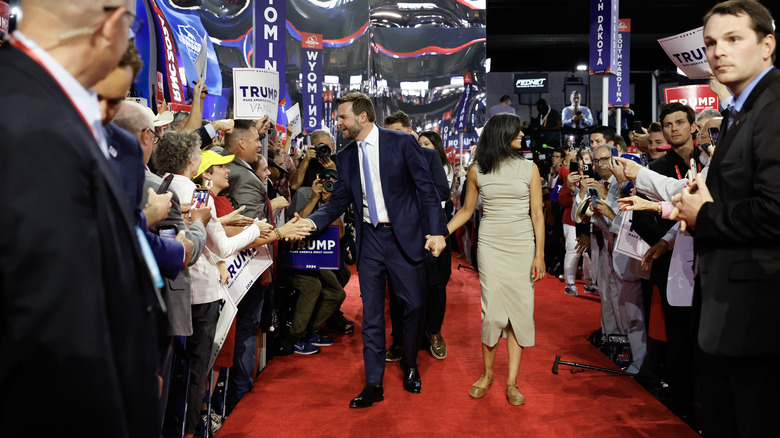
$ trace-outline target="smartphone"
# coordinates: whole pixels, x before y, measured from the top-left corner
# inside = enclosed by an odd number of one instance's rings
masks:
[[[588,187],[587,191],[591,201],[591,208],[594,212],[595,210],[595,206],[598,201],[599,201],[599,197],[598,190],[594,187]]]
[[[643,131],[642,125],[641,121],[634,121],[633,124],[633,131],[640,133],[644,132]]]
[[[617,147],[613,147],[612,149],[611,147],[611,156],[614,157],[618,157],[619,155],[619,151]]]
[[[206,206],[209,196],[209,190],[205,188],[196,188],[193,193],[191,208],[201,208]]]
[[[173,239],[177,238],[176,237],[177,231],[175,225],[167,225],[163,226],[158,227],[158,235],[162,237]]]
[[[162,194],[167,193],[168,190],[170,185],[173,178],[173,174],[169,173],[163,180],[163,181],[157,191],[157,194]]]
[[[719,135],[719,128],[717,127],[710,127],[712,128],[708,128],[708,133],[710,137],[711,141],[711,144],[714,145],[717,143]]]
[[[574,173],[579,171],[579,166],[577,161],[571,161],[569,166],[570,172],[570,173]]]
[[[592,165],[588,163],[584,163],[582,166],[582,174],[586,176],[591,176],[591,167]]]

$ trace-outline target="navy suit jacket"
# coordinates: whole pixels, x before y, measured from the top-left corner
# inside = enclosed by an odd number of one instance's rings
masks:
[[[406,256],[413,261],[420,262],[427,252],[424,248],[426,235],[447,235],[447,228],[443,218],[439,195],[433,182],[427,161],[423,154],[422,149],[411,135],[379,127],[379,152],[380,174],[384,200],[394,232]],[[363,220],[363,199],[358,148],[357,142],[353,141],[336,155],[338,178],[329,201],[309,217],[315,224],[319,230],[323,230],[338,217],[347,210],[350,204],[354,204],[358,267],[360,266],[361,235],[366,224]]]
[[[11,44],[0,46],[0,133],[1,169],[9,197],[0,210],[0,226],[5,230],[0,249],[0,345],[4,354],[0,370],[0,409],[15,415],[4,417],[3,436],[41,436],[78,417],[90,426],[78,434],[87,437],[159,437],[156,294],[134,230],[135,223],[118,177],[99,148],[94,136],[59,85],[41,66]]]
[[[699,259],[699,277],[701,288],[701,310],[698,340],[702,349],[709,354],[743,357],[780,355],[780,326],[775,319],[780,309],[780,294],[777,289],[780,276],[780,155],[780,124],[777,119],[780,112],[780,71],[773,67],[751,92],[733,124],[728,128],[728,115],[723,119],[720,138],[712,158],[706,184],[715,202],[704,204],[697,215],[694,238]]]
[[[105,126],[109,149],[110,161],[119,176],[128,199],[128,205],[132,210],[139,228],[143,230],[162,275],[170,279],[175,279],[181,270],[185,255],[183,246],[180,242],[159,236],[148,229],[141,204],[144,197],[145,167],[143,160],[143,153],[138,139],[129,132],[112,123]]]

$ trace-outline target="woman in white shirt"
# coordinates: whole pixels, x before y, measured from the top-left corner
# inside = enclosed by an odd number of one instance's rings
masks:
[[[185,437],[193,436],[200,418],[201,397],[204,386],[222,298],[220,282],[226,280],[223,258],[227,257],[248,246],[256,246],[263,243],[259,237],[264,234],[268,237],[272,232],[272,226],[263,222],[255,222],[233,237],[227,236],[218,218],[210,196],[206,196],[206,207],[210,208],[212,218],[206,226],[207,240],[203,253],[189,269],[191,282],[192,316],[193,334],[187,338],[186,350],[190,358],[190,374],[188,392],[188,406],[190,406],[185,423]],[[182,131],[168,131],[163,136],[153,154],[152,158],[159,175],[174,174],[170,187],[184,203],[192,198],[197,186],[192,180],[198,173],[201,163],[200,138],[196,133]],[[229,163],[233,157],[225,157]],[[224,267],[220,273],[220,264]]]

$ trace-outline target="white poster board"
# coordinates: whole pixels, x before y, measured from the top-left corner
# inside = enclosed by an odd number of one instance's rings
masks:
[[[296,103],[290,108],[286,112],[286,116],[289,124],[291,128],[287,134],[291,136],[293,139],[302,133],[302,122],[299,103]]]
[[[234,119],[260,120],[267,115],[272,126],[276,126],[279,98],[279,72],[272,70],[249,68],[233,68]]]
[[[206,78],[208,60],[207,57],[207,51],[208,45],[207,34],[204,35],[200,50],[194,62],[195,70],[199,80],[205,84]]]
[[[703,39],[703,26],[690,31],[657,40],[663,49],[676,66],[690,79],[706,79],[710,76],[706,71],[709,67],[706,55],[706,50]]]
[[[633,211],[625,211],[617,238],[615,242],[613,251],[623,254],[627,256],[641,261],[644,255],[650,247],[639,235],[632,227]]]
[[[252,285],[260,276],[273,263],[267,246],[256,247],[241,251],[225,259],[225,265],[230,275],[226,284],[227,292],[231,300],[237,305]]]
[[[237,304],[232,301],[225,291],[224,287],[221,287],[222,291],[222,307],[218,319],[208,367],[207,370],[211,370],[213,367],[216,359],[224,343],[237,312]]]

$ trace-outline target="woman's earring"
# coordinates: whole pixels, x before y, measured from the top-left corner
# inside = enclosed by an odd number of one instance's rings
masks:
[[[204,185],[204,187],[210,191],[213,187],[213,181],[211,180],[205,180]]]

